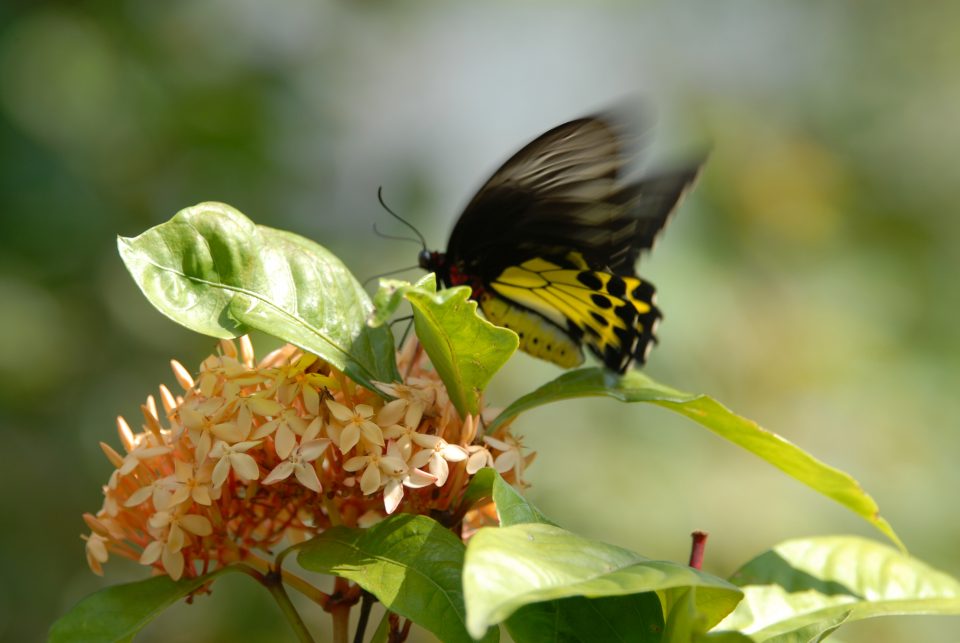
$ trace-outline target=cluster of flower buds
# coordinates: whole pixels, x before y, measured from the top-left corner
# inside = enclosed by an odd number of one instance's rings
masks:
[[[83,516],[92,533],[85,537],[88,564],[98,575],[110,552],[136,560],[176,579],[199,575],[286,543],[302,542],[334,524],[365,527],[396,511],[431,515],[450,510],[462,495],[472,475],[484,467],[495,467],[511,483],[523,487],[522,473],[535,454],[526,454],[505,425],[493,436],[478,435],[480,417],[459,418],[442,383],[415,342],[408,343],[397,358],[404,382],[380,385],[391,400],[362,387],[319,358],[288,344],[255,363],[251,344],[245,336],[238,343],[222,341],[219,353],[205,359],[196,378],[175,361],[172,370],[185,393],[177,395],[160,385],[162,412],[151,395],[142,407],[144,425],[136,434],[121,416],[117,423],[124,454],[102,443],[102,448],[115,469],[103,489],[105,498],[100,512]]]

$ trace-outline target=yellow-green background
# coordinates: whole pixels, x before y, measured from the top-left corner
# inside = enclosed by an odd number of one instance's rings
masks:
[[[136,418],[141,400],[161,382],[174,383],[166,362],[174,356],[194,369],[214,342],[181,329],[149,307],[128,277],[115,251],[115,234],[133,235],[200,200],[223,200],[264,224],[310,236],[338,254],[361,277],[414,263],[416,246],[374,237],[371,224],[400,231],[376,204],[376,186],[439,247],[460,209],[489,172],[518,146],[554,124],[638,96],[657,108],[656,149],[662,156],[709,139],[714,151],[702,180],[640,272],[657,285],[665,319],[647,372],[678,388],[709,393],[860,479],[917,557],[960,575],[958,486],[960,194],[960,3],[804,2],[409,3],[228,0],[141,0],[49,3],[6,0],[0,5],[0,517],[0,639],[38,641],[50,623],[80,597],[108,583],[142,576],[141,570],[113,562],[102,581],[84,568],[80,513],[96,510],[110,468],[96,443],[115,442],[114,415]],[[659,558],[685,560],[693,529],[710,531],[705,569],[723,576],[770,545],[790,537],[844,532],[879,538],[866,524],[754,458],[659,408],[577,400],[532,412],[515,425],[540,456],[529,473],[531,497],[547,514],[575,531]],[[266,594],[238,576],[216,585],[214,595],[164,616],[142,641],[292,640]],[[957,641],[957,618],[901,618],[859,624],[842,630],[845,641]],[[501,405],[558,374],[555,368],[520,355],[494,380],[489,402]]]

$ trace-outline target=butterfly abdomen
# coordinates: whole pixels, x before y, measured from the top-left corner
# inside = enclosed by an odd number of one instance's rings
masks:
[[[545,319],[540,315],[513,304],[504,299],[485,292],[478,300],[485,316],[490,322],[514,331],[519,336],[519,348],[530,355],[553,362],[564,368],[571,368],[583,363],[583,354],[579,343],[566,332]]]

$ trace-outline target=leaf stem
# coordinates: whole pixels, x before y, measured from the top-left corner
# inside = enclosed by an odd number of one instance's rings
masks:
[[[314,640],[302,619],[292,603],[284,588],[283,584],[282,577],[279,571],[274,571],[264,576],[264,584],[272,595],[297,636],[298,640],[302,643],[314,643]]]

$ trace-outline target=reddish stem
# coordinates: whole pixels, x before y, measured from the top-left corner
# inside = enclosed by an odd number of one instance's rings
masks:
[[[692,543],[689,566],[698,570],[702,569],[702,565],[704,556],[704,552],[708,533],[701,531],[695,531],[691,534],[692,538]]]

